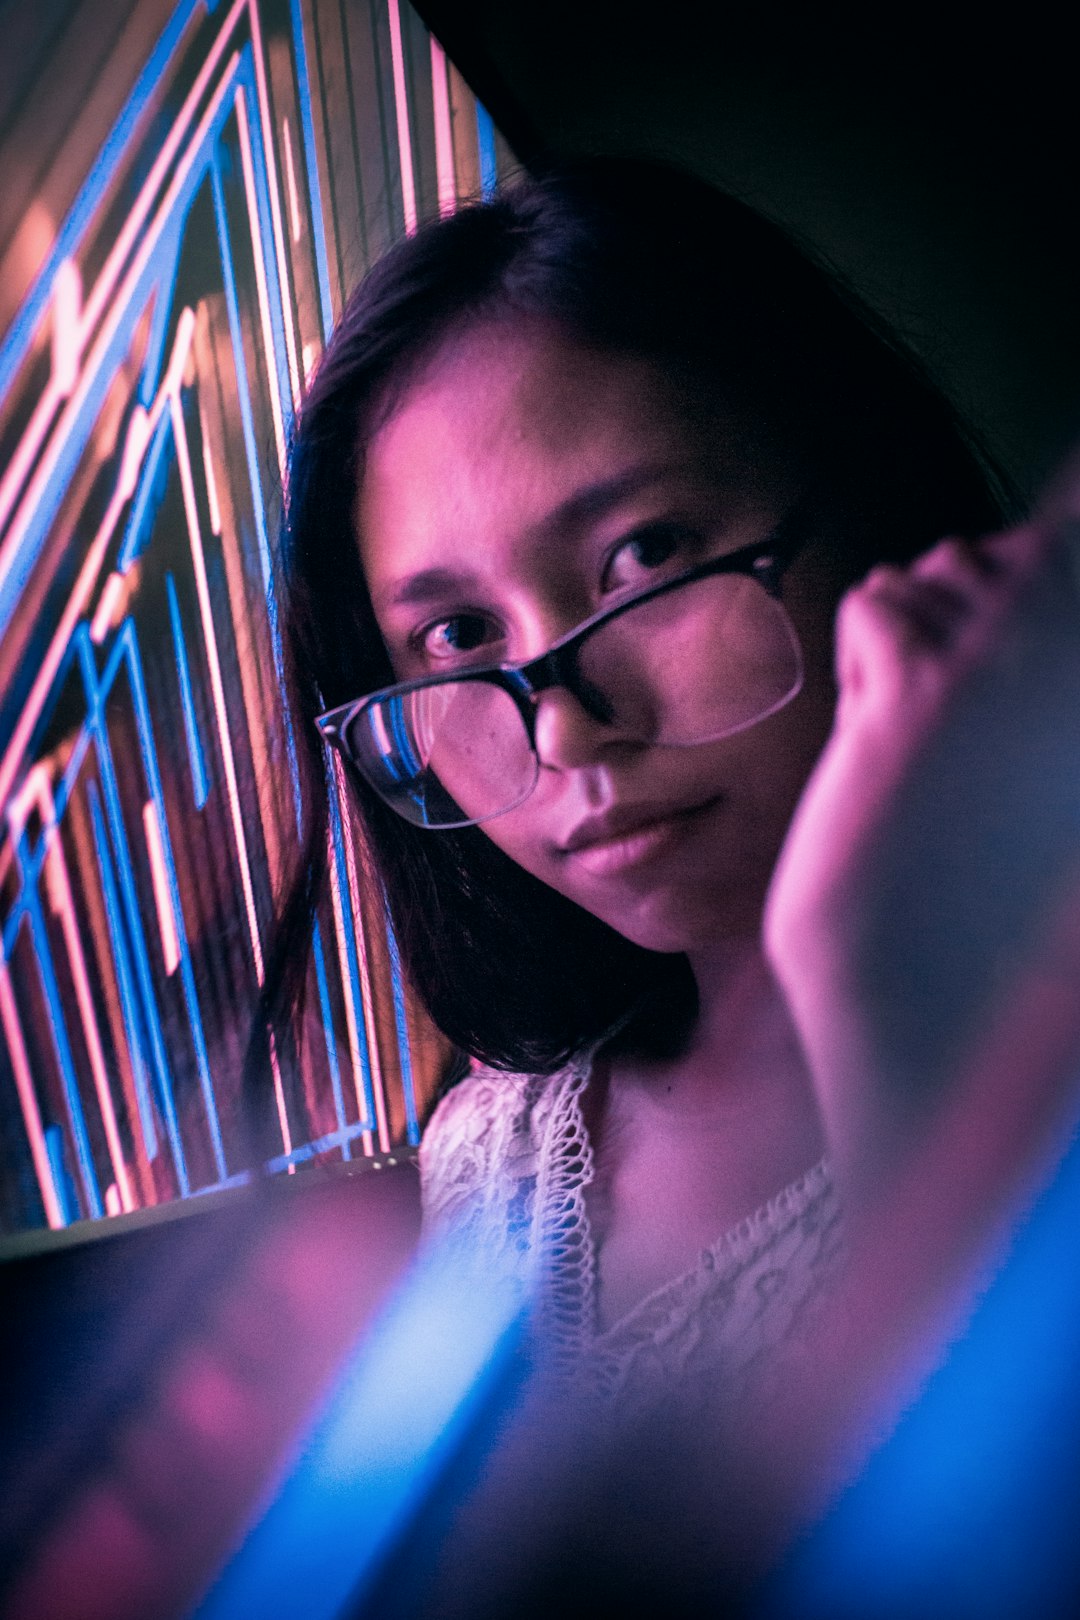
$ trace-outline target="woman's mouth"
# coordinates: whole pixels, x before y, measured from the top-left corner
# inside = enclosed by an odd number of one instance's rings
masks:
[[[628,809],[581,824],[560,848],[560,854],[577,868],[595,877],[613,876],[649,862],[673,849],[699,818],[720,802],[714,798],[701,805],[684,808],[648,808]]]

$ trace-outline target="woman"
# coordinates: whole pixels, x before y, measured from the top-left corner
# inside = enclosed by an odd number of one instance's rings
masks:
[[[484,1257],[533,1287],[554,1354],[593,1389],[647,1393],[677,1374],[728,1405],[742,1397],[750,1371],[790,1339],[837,1262],[840,1200],[857,1211],[892,1150],[900,1154],[910,1111],[868,1032],[857,889],[875,869],[875,831],[950,692],[1036,561],[1034,541],[937,542],[999,529],[1010,504],[1003,483],[908,356],[773,228],[701,183],[658,165],[597,160],[568,167],[421,231],[376,266],[346,310],[304,402],[295,440],[281,558],[281,609],[297,735],[308,756],[308,840],[269,973],[263,1011],[272,1026],[294,1013],[303,954],[295,948],[325,876],[320,728],[348,759],[351,800],[384,884],[406,971],[433,1018],[475,1069],[445,1096],[428,1127],[421,1158],[429,1222],[464,1232]],[[842,597],[837,733],[833,623]],[[821,763],[778,872],[784,841],[823,748]]]

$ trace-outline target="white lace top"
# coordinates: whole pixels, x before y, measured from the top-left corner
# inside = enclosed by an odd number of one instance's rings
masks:
[[[608,1397],[643,1396],[691,1381],[723,1404],[738,1399],[749,1378],[765,1371],[770,1352],[791,1340],[841,1251],[839,1207],[826,1164],[822,1161],[702,1252],[693,1268],[650,1294],[614,1325],[598,1333],[595,1301],[596,1257],[585,1204],[585,1190],[592,1178],[592,1155],[580,1104],[591,1066],[586,1056],[550,1077],[531,1077],[478,1069],[441,1100],[425,1132],[419,1159],[428,1234],[454,1233],[485,1271],[512,1279],[535,1303],[542,1335],[562,1373],[590,1392]]]

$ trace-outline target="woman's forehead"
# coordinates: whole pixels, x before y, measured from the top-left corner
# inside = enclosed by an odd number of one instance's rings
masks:
[[[557,525],[586,524],[619,502],[646,498],[665,483],[708,482],[744,504],[772,504],[786,480],[758,427],[730,408],[721,386],[688,386],[684,376],[675,381],[656,361],[588,348],[551,327],[534,324],[478,329],[445,346],[411,385],[367,448],[356,523],[372,594],[380,594],[385,576],[431,566],[448,555],[486,550],[494,541]]]

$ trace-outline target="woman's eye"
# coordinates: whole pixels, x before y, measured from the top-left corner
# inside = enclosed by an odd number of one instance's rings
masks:
[[[498,637],[489,621],[479,614],[463,613],[436,622],[425,629],[418,638],[424,652],[433,659],[449,659],[472,652],[494,641]]]
[[[681,524],[666,523],[650,525],[637,531],[616,548],[609,558],[604,574],[603,585],[605,590],[615,590],[647,585],[656,577],[680,572],[692,566],[700,551],[702,542],[699,534]]]

